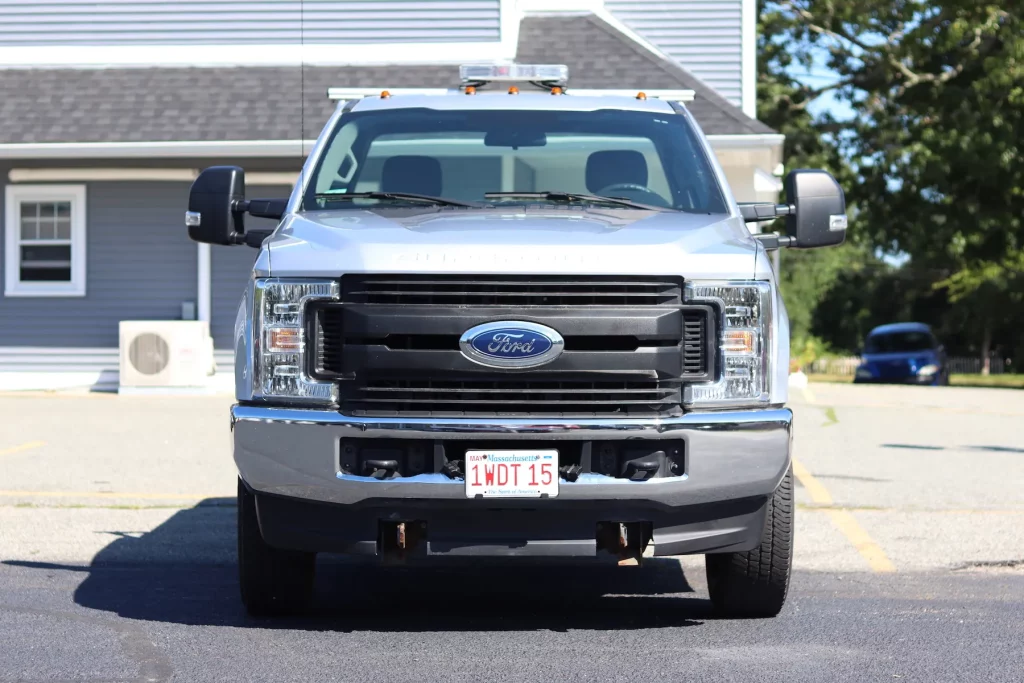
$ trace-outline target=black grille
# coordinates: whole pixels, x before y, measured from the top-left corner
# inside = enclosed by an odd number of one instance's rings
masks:
[[[683,337],[682,341],[683,363],[683,369],[684,375],[701,375],[707,372],[708,366],[708,351],[707,337],[708,315],[706,310],[697,310],[695,311],[684,311],[683,318]]]
[[[320,309],[315,317],[316,350],[315,369],[318,373],[323,373],[329,375],[338,375],[342,373],[344,358],[344,349],[346,341],[343,330],[344,310],[340,308],[326,308]]]
[[[391,276],[353,276],[343,277],[342,292],[344,302],[361,304],[451,306],[670,306],[682,304],[682,279],[676,278],[608,276],[568,277],[411,275]]]
[[[313,304],[309,333],[316,343],[309,370],[314,377],[338,382],[341,412],[358,416],[674,416],[682,413],[682,388],[686,383],[710,381],[716,366],[714,341],[717,315],[711,306],[683,304],[683,279],[670,277],[594,276],[355,275],[342,278],[342,301]],[[563,353],[546,365],[522,370],[492,368],[477,364],[460,353],[459,338],[467,329],[493,321],[527,321],[549,326],[561,333],[565,341]]]
[[[345,413],[360,416],[386,416],[390,415],[421,416],[498,416],[559,415],[588,416],[673,415],[680,414],[681,386],[680,381],[567,381],[525,380],[515,377],[497,379],[457,381],[441,380],[374,380],[350,386],[343,398]]]

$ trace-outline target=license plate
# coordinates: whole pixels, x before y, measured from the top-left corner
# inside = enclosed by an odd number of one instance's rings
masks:
[[[554,450],[468,450],[465,459],[466,498],[484,497],[491,498],[523,498],[556,497],[558,493],[558,452]]]

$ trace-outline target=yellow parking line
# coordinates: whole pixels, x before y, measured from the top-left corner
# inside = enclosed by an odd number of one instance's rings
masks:
[[[221,498],[234,496],[233,494],[225,493],[205,495],[116,492],[58,491],[34,491],[0,490],[0,497],[46,497],[63,498],[67,497],[98,498],[146,499],[153,500],[201,500],[209,498]]]
[[[854,546],[860,555],[866,560],[873,571],[887,573],[896,571],[895,567],[881,548],[858,523],[850,511],[830,509],[826,511],[833,524],[841,531]]]
[[[828,490],[805,468],[801,462],[794,458],[792,461],[793,470],[794,474],[803,486],[810,496],[813,502],[817,504],[831,506],[834,502]]]
[[[17,453],[37,448],[45,445],[45,442],[41,441],[33,441],[24,443],[14,447],[3,450],[0,450],[0,456],[8,455]]]
[[[822,509],[828,515],[835,527],[842,532],[862,557],[866,560],[873,571],[880,572],[895,572],[896,568],[881,548],[860,525],[848,510],[831,507]],[[825,506],[834,506],[833,498],[826,488],[794,457],[793,462],[794,474],[808,493],[814,503]]]

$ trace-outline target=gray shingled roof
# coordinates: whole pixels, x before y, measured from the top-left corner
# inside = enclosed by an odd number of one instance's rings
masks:
[[[334,107],[324,94],[329,86],[446,87],[458,82],[457,66],[411,66],[176,68],[37,69],[0,69],[0,143],[264,140],[297,139],[304,120],[304,137],[315,138]],[[691,88],[697,92],[696,100],[688,106],[707,134],[760,134],[774,131],[748,116],[676,64],[651,53],[594,15],[527,16],[521,23],[517,60],[522,63],[567,63],[572,86],[591,88]]]
[[[564,63],[569,67],[570,85],[581,88],[693,89],[697,95],[687,106],[707,134],[771,134],[776,131],[752,118],[669,58],[656,55],[630,39],[595,15],[581,15],[528,16],[521,23],[517,59],[520,63]]]

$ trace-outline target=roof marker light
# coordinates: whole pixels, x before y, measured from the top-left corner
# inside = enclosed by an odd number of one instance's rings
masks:
[[[641,91],[637,93],[636,98],[638,100],[646,100],[647,98],[647,94]]]
[[[467,95],[475,95],[476,93],[476,88],[473,86],[466,86],[464,90],[464,94]]]
[[[391,93],[387,90],[382,90],[380,94],[381,99],[387,99],[391,97]]]
[[[550,93],[552,95],[559,95],[563,94],[563,89],[559,87],[556,86],[551,88]]]
[[[518,95],[519,93],[519,89],[515,86],[511,86],[508,91],[509,96],[510,95]]]

